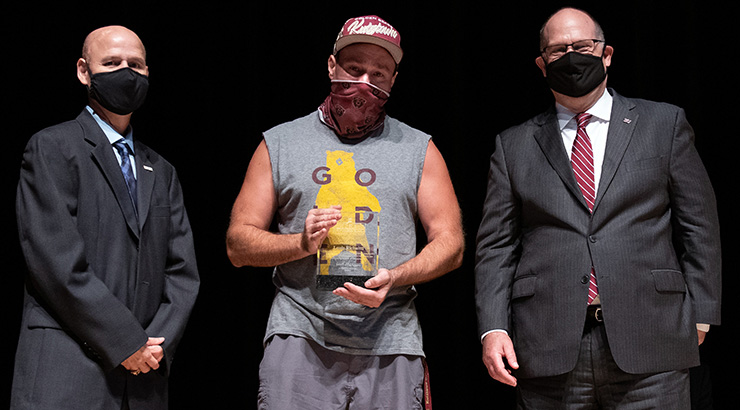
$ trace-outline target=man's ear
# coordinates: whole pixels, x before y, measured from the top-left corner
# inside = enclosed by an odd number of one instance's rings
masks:
[[[604,62],[605,68],[606,68],[610,67],[611,63],[611,59],[613,55],[614,51],[612,46],[611,46],[606,45],[602,54],[602,58]]]
[[[546,64],[542,56],[538,56],[535,61],[536,65],[539,67],[542,72],[543,76],[546,77]]]
[[[76,68],[78,80],[84,85],[90,87],[90,77],[91,75],[89,71],[89,66],[84,58],[79,58],[77,62]]]
[[[330,55],[328,61],[328,74],[330,79],[333,80],[335,79],[337,62],[335,57],[334,55]]]

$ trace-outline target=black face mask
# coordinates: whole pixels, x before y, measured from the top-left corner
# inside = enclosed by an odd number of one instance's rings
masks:
[[[546,79],[549,86],[552,90],[565,95],[573,97],[580,97],[587,94],[596,88],[606,77],[606,71],[603,64],[601,56],[597,56],[575,52],[569,52],[558,59],[548,64],[546,68]]]
[[[149,84],[147,76],[142,75],[130,68],[126,67],[115,71],[97,73],[91,75],[91,83],[89,91],[90,95],[106,109],[116,114],[123,115],[129,114],[139,108],[145,100]]]

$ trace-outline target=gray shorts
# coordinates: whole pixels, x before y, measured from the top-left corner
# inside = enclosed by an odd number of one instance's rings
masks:
[[[258,408],[274,410],[300,410],[394,409],[423,409],[425,371],[422,357],[401,355],[379,356],[351,355],[327,350],[311,340],[294,336],[276,335],[267,343],[259,371],[260,385],[258,397]]]

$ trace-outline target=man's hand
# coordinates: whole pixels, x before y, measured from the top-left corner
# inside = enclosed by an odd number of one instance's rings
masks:
[[[482,358],[490,376],[494,379],[502,383],[512,386],[516,386],[517,380],[511,374],[511,370],[507,368],[504,362],[504,357],[512,369],[518,369],[519,367],[514,350],[512,341],[506,333],[500,332],[491,332],[484,337],[483,342],[483,353]]]
[[[333,291],[334,294],[345,298],[356,303],[364,305],[373,308],[379,307],[385,299],[393,284],[393,277],[389,270],[382,268],[378,270],[378,274],[365,282],[365,288],[349,283],[345,283],[343,287],[338,288]]]
[[[319,208],[310,210],[306,218],[304,230],[301,240],[301,248],[310,254],[317,252],[323,241],[327,236],[330,228],[336,225],[341,218],[341,206],[332,206],[329,208]]]
[[[159,368],[159,363],[165,355],[161,345],[165,341],[165,337],[150,337],[145,345],[132,355],[121,363],[122,366],[131,372],[136,374],[141,373],[148,373],[151,369],[155,370]]]
[[[707,332],[701,330],[697,330],[698,334],[698,344],[700,345],[704,342]]]

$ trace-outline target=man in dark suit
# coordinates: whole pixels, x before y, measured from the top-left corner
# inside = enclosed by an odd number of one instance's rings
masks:
[[[110,26],[93,31],[85,40],[82,57],[77,62],[77,76],[90,92],[89,104],[76,119],[46,129],[32,136],[24,153],[17,195],[17,213],[20,241],[28,269],[22,324],[16,356],[11,409],[165,409],[167,405],[167,380],[176,347],[182,336],[197,294],[199,281],[190,226],[184,206],[181,189],[174,167],[145,145],[133,138],[129,123],[133,112],[143,103],[149,83],[144,46],[136,34],[122,26]]]
[[[688,368],[699,364],[698,347],[710,325],[720,322],[720,242],[715,199],[708,177],[693,143],[693,132],[680,107],[623,97],[605,86],[614,49],[606,44],[600,26],[585,12],[565,8],[552,15],[541,31],[541,54],[536,60],[557,100],[554,108],[498,135],[490,167],[488,190],[477,239],[476,298],[484,362],[492,378],[517,387],[519,408],[650,408],[683,409],[689,407]]]

